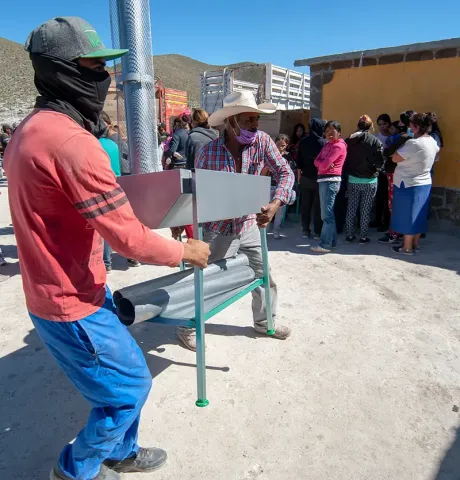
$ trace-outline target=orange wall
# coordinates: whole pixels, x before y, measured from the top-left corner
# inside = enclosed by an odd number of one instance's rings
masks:
[[[395,120],[399,119],[399,115],[402,111],[411,109],[420,112],[433,111],[437,113],[444,140],[445,146],[442,150],[440,161],[435,166],[434,185],[443,187],[460,188],[460,58],[452,58],[428,61],[412,62],[339,70],[335,71],[332,81],[323,87],[323,119],[334,119],[342,122],[343,136],[347,136],[355,130],[358,118],[363,114],[368,114],[375,122],[379,113],[388,113]]]

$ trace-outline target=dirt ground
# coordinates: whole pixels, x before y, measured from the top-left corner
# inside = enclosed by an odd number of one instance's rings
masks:
[[[194,354],[178,346],[173,327],[142,324],[130,329],[144,351],[155,382],[143,414],[140,431],[140,444],[161,446],[169,452],[169,463],[164,469],[149,475],[125,475],[133,480],[218,480],[458,480],[460,476],[460,415],[455,406],[460,406],[460,277],[460,240],[454,236],[430,233],[417,257],[395,257],[386,246],[377,244],[378,233],[373,233],[373,244],[362,246],[341,244],[333,255],[313,256],[296,227],[285,228],[285,239],[270,241],[272,269],[279,286],[279,322],[292,326],[292,338],[283,342],[254,336],[251,327],[250,298],[245,298],[211,320],[207,327],[207,383],[210,405],[204,409],[195,408],[196,378]],[[13,231],[8,211],[6,184],[0,185],[0,244],[10,265],[0,269],[0,480],[45,480],[63,445],[73,439],[84,424],[89,408],[62,373],[35,334],[25,308]],[[169,269],[150,266],[127,270],[125,260],[116,257],[109,284],[112,289],[169,273]]]

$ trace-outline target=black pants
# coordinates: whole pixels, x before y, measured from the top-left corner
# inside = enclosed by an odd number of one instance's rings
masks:
[[[369,184],[362,184],[348,183],[348,200],[346,222],[346,233],[347,237],[353,237],[354,235],[358,211],[360,214],[360,238],[367,238],[371,211],[376,193],[377,189],[377,182]]]
[[[320,205],[318,184],[316,179],[312,179],[302,176],[300,182],[301,206],[303,232],[310,232],[310,227],[313,213],[314,230],[316,235],[320,235],[322,227],[321,212]]]
[[[346,193],[348,184],[347,177],[343,176],[339,191],[337,195],[334,207],[334,211],[337,231],[338,235],[342,233],[344,229],[346,219],[347,205],[348,202],[346,197]]]
[[[378,185],[375,204],[375,222],[376,226],[382,226],[387,228],[390,222],[390,213],[388,205],[388,181],[387,177],[385,173],[380,172],[378,179]]]

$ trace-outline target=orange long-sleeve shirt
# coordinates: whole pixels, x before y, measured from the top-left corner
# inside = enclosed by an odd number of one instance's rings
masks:
[[[118,184],[110,166],[109,158],[95,138],[66,115],[48,110],[36,110],[20,124],[9,144],[4,161],[5,170],[8,178],[9,200],[17,243],[24,290],[28,309],[32,314],[51,321],[76,321],[93,313],[105,302],[106,272],[102,258],[103,238],[121,255],[148,263],[176,266],[183,257],[184,247],[180,242],[166,239],[145,227],[135,216],[124,192]]]

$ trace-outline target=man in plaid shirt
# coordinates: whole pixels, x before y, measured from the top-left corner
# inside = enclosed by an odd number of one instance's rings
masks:
[[[204,226],[204,241],[210,244],[211,252],[209,263],[243,253],[248,257],[249,263],[259,278],[263,276],[262,253],[258,227],[266,229],[280,206],[294,203],[296,197],[293,187],[295,179],[294,174],[269,135],[258,130],[260,113],[273,113],[277,108],[269,103],[257,107],[253,94],[249,92],[236,92],[224,98],[224,107],[211,115],[209,121],[211,126],[226,124],[223,136],[209,143],[202,148],[195,159],[195,168],[255,175],[260,175],[264,167],[268,167],[277,183],[272,201],[261,209],[261,213],[240,218],[209,223]],[[263,286],[252,291],[253,298],[252,307],[255,332],[266,336],[267,322]],[[191,350],[196,350],[195,333],[194,329],[178,328],[178,338],[185,347]],[[276,339],[286,339],[291,333],[288,327],[274,324]],[[273,316],[276,316],[277,287],[271,275],[270,280]]]

